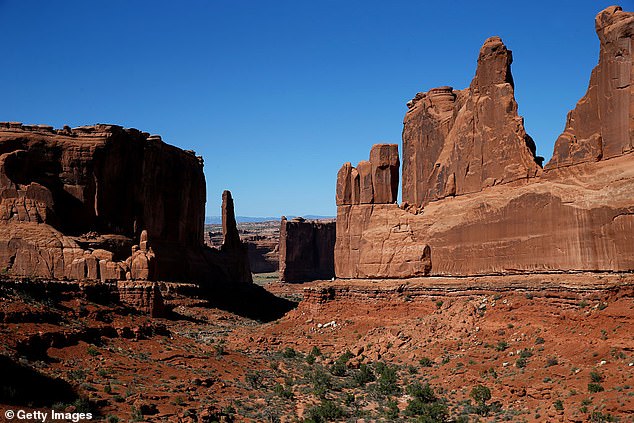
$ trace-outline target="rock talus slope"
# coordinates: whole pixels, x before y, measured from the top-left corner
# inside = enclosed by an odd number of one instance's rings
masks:
[[[339,172],[337,186],[337,240],[335,248],[336,275],[340,278],[403,278],[426,275],[473,275],[553,271],[625,271],[634,269],[634,158],[630,153],[633,133],[630,51],[634,34],[634,15],[613,6],[598,14],[596,28],[601,43],[600,62],[592,75],[589,91],[569,117],[566,130],[557,142],[553,158],[543,171],[533,143],[526,133],[513,96],[513,81],[510,70],[511,54],[498,37],[489,38],[481,49],[475,78],[468,89],[458,91],[443,87],[420,93],[408,105],[403,134],[403,203],[400,207],[390,202],[354,202],[357,184],[352,166],[346,163]],[[577,134],[578,151],[593,151],[592,140],[601,139],[601,151],[596,154],[570,154],[570,134]]]

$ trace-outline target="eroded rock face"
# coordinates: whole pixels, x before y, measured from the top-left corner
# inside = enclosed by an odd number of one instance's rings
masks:
[[[597,31],[601,40],[600,63],[593,72],[589,91],[569,116],[566,132],[558,139],[553,158],[544,172],[539,168],[531,140],[525,132],[513,96],[513,82],[510,71],[511,54],[497,37],[487,39],[480,53],[476,75],[469,89],[458,91],[445,86],[419,95],[408,105],[403,136],[403,205],[338,203],[335,267],[337,278],[405,278],[428,275],[477,275],[564,271],[629,271],[634,269],[634,171],[632,102],[630,53],[634,34],[634,20],[631,14],[612,6],[597,16]]]
[[[371,150],[369,161],[361,161],[355,169],[349,162],[344,164],[338,173],[337,182],[337,193],[336,197],[337,205],[362,204],[389,204],[397,202],[400,163],[397,144],[374,144]]]
[[[433,89],[426,93],[419,93],[408,105],[409,109],[404,119],[403,140],[403,201],[421,208],[430,202],[450,196],[476,192],[490,186],[533,177],[539,174],[541,169],[535,154],[535,143],[525,132],[522,118],[518,116],[511,70],[512,54],[497,36],[486,40],[479,54],[476,74],[469,88],[459,91],[446,86]]]
[[[331,279],[334,275],[334,250],[336,235],[336,226],[334,221],[312,221],[301,218],[296,218],[289,221],[285,217],[281,218],[279,252],[280,262],[279,266],[280,280],[287,282],[302,282],[323,279]]]
[[[145,281],[118,281],[117,286],[120,301],[138,310],[146,313],[153,317],[164,317],[166,313],[163,297],[157,283]]]
[[[227,195],[227,210],[228,244],[224,252],[213,251],[203,245],[203,234],[206,194],[202,159],[193,153],[165,144],[159,137],[113,125],[102,125],[56,130],[48,126],[29,126],[16,123],[0,123],[0,268],[9,275],[60,279],[113,281],[125,279],[199,282],[207,284],[251,281],[250,273],[243,268],[236,270],[229,268],[238,261],[239,239],[235,230],[232,198]]]
[[[568,115],[565,129],[556,142],[553,155],[546,168],[549,169],[584,162],[601,160],[617,156],[632,150],[634,112],[633,94],[634,64],[632,57],[633,51],[634,13],[623,12],[619,6],[612,6],[598,14],[595,21],[595,26],[601,46],[598,64],[592,72],[587,92]]]

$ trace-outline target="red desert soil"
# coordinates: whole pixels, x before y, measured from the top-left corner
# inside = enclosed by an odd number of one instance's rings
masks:
[[[634,276],[578,274],[470,278],[470,290],[458,289],[466,281],[438,278],[403,281],[335,281],[297,285],[269,283],[267,289],[279,296],[306,298],[298,307],[277,320],[266,323],[207,306],[205,301],[172,299],[173,312],[170,319],[153,319],[119,306],[98,305],[72,294],[61,295],[59,301],[43,300],[6,290],[0,303],[0,353],[47,376],[67,381],[103,418],[115,416],[124,421],[302,421],[316,405],[331,401],[344,413],[337,421],[408,421],[406,409],[412,398],[408,387],[417,381],[429,383],[438,397],[447,401],[449,415],[462,421],[607,421],[618,417],[623,422],[634,421],[634,328],[632,324]],[[477,416],[469,395],[477,384],[491,389],[491,411],[488,416]],[[396,366],[396,391],[383,395],[377,387],[381,384],[377,362]],[[356,385],[362,363],[374,370],[376,381]],[[55,405],[70,411],[81,409],[81,402]],[[335,371],[339,356],[349,351],[343,370]],[[0,410],[19,408],[5,400]],[[577,289],[580,280],[591,281],[590,287]],[[390,413],[390,406],[399,408],[396,415]],[[518,290],[514,284],[532,287]],[[321,387],[320,376],[327,380]]]

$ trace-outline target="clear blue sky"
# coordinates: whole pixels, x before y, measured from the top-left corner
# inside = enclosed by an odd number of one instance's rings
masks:
[[[594,30],[594,16],[611,2],[600,1],[466,2],[306,0],[270,1],[213,0],[185,1],[78,0],[66,1],[0,0],[2,48],[0,120],[75,126],[97,123],[114,123],[162,135],[165,141],[204,156],[208,195],[207,215],[219,215],[222,189],[232,190],[238,215],[267,216],[314,214],[335,215],[335,174],[343,162],[366,160],[373,142],[400,142],[405,103],[418,92],[446,84],[462,90],[473,77],[479,47],[488,36],[499,35],[514,53],[513,71],[517,98],[529,134],[536,140],[539,154],[549,159],[555,139],[563,129],[566,115],[586,90],[590,72],[597,62],[599,45]],[[634,10],[631,0],[620,3],[627,10]]]

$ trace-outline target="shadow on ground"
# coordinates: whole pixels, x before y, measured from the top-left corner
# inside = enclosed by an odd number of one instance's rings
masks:
[[[238,315],[244,317],[264,322],[270,322],[278,319],[297,307],[298,302],[276,296],[260,286],[254,284],[228,290],[220,291],[209,296],[209,305]]]
[[[2,376],[0,379],[0,404],[4,404],[16,406],[35,407],[49,407],[57,403],[70,404],[78,400],[78,396],[74,391],[71,385],[60,379],[51,378],[40,373],[36,370],[19,364],[9,357],[0,355],[0,369],[2,369]]]

